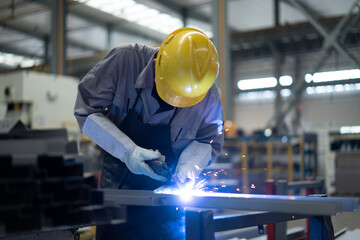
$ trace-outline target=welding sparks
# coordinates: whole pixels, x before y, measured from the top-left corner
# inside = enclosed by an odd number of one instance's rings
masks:
[[[194,188],[195,189],[199,190],[203,188],[206,184],[207,183],[206,179],[204,179],[202,180],[195,185]]]
[[[254,188],[252,189],[256,188],[254,184],[251,184],[251,188]]]

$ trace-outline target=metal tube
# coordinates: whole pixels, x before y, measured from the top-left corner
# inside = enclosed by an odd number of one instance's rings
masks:
[[[358,211],[358,198],[328,198],[314,197],[292,196],[270,195],[245,194],[227,193],[213,193],[209,192],[193,193],[189,201],[183,201],[180,195],[170,194],[156,194],[151,191],[141,190],[121,190],[105,189],[105,202],[114,203],[122,205],[159,206],[172,206],[189,207],[221,209],[229,209],[255,211],[269,211],[281,213],[316,215],[330,216],[328,215],[336,215],[344,211]]]

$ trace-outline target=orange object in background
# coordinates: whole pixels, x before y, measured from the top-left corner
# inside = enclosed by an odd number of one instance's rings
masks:
[[[226,121],[225,121],[224,125],[225,137],[230,138],[236,138],[237,136],[237,127],[235,122],[228,120]]]

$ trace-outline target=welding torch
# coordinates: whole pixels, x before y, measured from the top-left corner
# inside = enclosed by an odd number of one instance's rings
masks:
[[[162,156],[158,159],[147,161],[146,162],[156,174],[166,177],[169,180],[171,176],[171,181],[175,183],[175,186],[179,188],[181,190],[190,190],[194,187],[195,181],[189,178],[188,178],[183,182],[180,181],[176,174],[171,175],[171,170],[168,166],[165,160],[165,156],[161,155]]]

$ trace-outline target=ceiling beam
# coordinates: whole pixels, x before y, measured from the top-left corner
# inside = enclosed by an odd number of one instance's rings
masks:
[[[153,1],[159,4],[160,4],[165,7],[168,8],[177,13],[181,16],[183,15],[184,10],[187,10],[188,17],[191,18],[204,22],[209,23],[213,22],[212,21],[211,19],[203,14],[202,14],[197,11],[193,11],[192,9],[184,7],[171,1],[165,0],[155,0]]]
[[[157,33],[149,34],[155,31],[149,31],[149,29],[134,23],[128,22],[122,19],[112,15],[113,21],[106,21],[97,16],[91,15],[80,9],[78,9],[75,7],[81,4],[84,8],[91,8],[83,4],[72,1],[72,4],[69,4],[69,13],[86,21],[102,28],[107,29],[109,24],[114,24],[113,30],[120,33],[124,33],[137,36],[157,42],[162,42],[163,40],[162,34]],[[47,0],[32,0],[30,1],[49,6],[50,6],[50,2]],[[118,23],[125,23],[130,26],[125,26]]]
[[[112,25],[112,30],[116,32],[128,34],[138,36],[143,38],[152,40],[156,42],[162,42],[163,38],[158,36],[160,35],[161,37],[161,34],[147,34],[146,31],[142,31],[146,28],[141,26],[140,25],[125,21],[118,18],[117,19],[118,22],[111,22],[103,21],[96,17],[92,16],[89,15],[78,10],[79,9],[70,8],[69,13],[86,21],[103,28],[106,29],[108,28],[109,24]],[[125,23],[129,25],[129,27],[121,26],[121,22]],[[147,27],[146,30],[148,30]]]
[[[39,54],[33,53],[27,53],[21,50],[9,47],[9,46],[0,45],[0,52],[13,54],[25,57],[33,58],[34,57],[41,58],[39,59],[43,58],[43,56]]]
[[[232,60],[242,60],[266,57],[271,57],[272,55],[271,47],[269,46],[269,42],[275,42],[279,51],[279,52],[286,55],[292,55],[316,51],[321,49],[324,39],[320,33],[308,22],[303,22],[305,23],[292,24],[260,30],[245,32],[239,32],[231,34],[232,54]],[[348,31],[343,30],[348,34],[342,34],[343,41],[343,46],[350,47],[357,47],[360,43],[360,31],[351,27],[351,25],[355,26],[356,21],[360,20],[360,14],[356,15],[352,15],[350,20],[354,23],[346,25],[349,29]],[[335,17],[333,18],[322,19],[318,22],[326,29],[334,29],[343,17]]]
[[[310,74],[313,74],[319,70],[327,59],[330,53],[328,50],[332,47],[338,51],[344,58],[356,68],[360,67],[360,62],[352,55],[341,45],[338,43],[337,39],[340,34],[349,34],[343,31],[344,27],[349,21],[351,17],[353,8],[357,6],[357,5],[360,0],[355,0],[349,11],[347,15],[343,16],[341,20],[337,24],[335,28],[329,33],[325,30],[323,26],[296,0],[289,0],[302,14],[306,16],[306,17],[314,28],[324,37],[324,41],[318,55],[317,62],[313,65],[313,69]],[[301,81],[293,86],[292,91],[293,92],[290,98],[284,106],[281,106],[281,112],[277,115],[273,115],[267,123],[267,127],[269,127],[280,122],[281,122],[290,111],[298,102],[303,92],[308,85],[306,81]],[[347,31],[350,29],[346,29]]]
[[[5,23],[0,23],[0,26],[2,26],[11,30],[22,33],[29,36],[45,41],[48,38],[50,38],[50,35],[45,33],[41,33],[35,30],[28,27],[23,27],[27,24],[21,23],[16,24],[7,22]],[[88,50],[96,52],[101,52],[106,51],[106,49],[102,49],[98,47],[91,46],[82,42],[77,41],[72,39],[68,39],[68,44],[71,46],[85,50]]]
[[[25,25],[23,24],[14,24],[7,22],[1,22],[0,25],[1,26],[5,28],[5,29],[9,29],[13,31],[19,32],[21,33],[35,38],[44,40],[46,37],[46,35],[38,32],[35,30],[28,28],[22,27]]]

